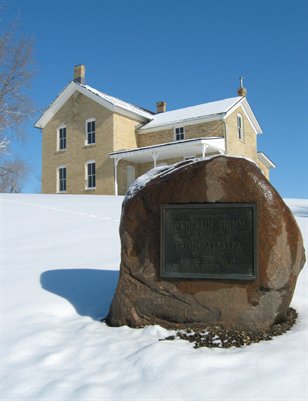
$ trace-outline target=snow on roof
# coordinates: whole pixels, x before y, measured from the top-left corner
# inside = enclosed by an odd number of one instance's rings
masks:
[[[153,113],[114,97],[110,96],[91,87],[90,86],[81,84],[75,81],[71,81],[61,92],[53,102],[48,107],[35,124],[35,128],[44,128],[50,120],[70,97],[74,92],[78,91],[96,102],[109,109],[110,111],[136,118],[140,122],[147,122],[153,118]]]
[[[231,108],[242,101],[243,97],[236,96],[238,97],[229,98],[217,101],[202,104],[198,105],[157,114],[151,117],[153,120],[139,128],[139,132],[158,127],[165,125],[174,124],[178,122],[190,121],[196,119],[205,118],[211,116],[218,115],[223,113],[227,113]]]
[[[88,85],[78,84],[82,87],[90,91],[106,101],[113,105],[132,112],[141,115],[146,118],[151,119],[153,118],[153,113],[140,107],[133,105],[115,97],[111,96],[92,87]]]
[[[35,124],[35,128],[44,128],[51,119],[76,90],[110,110],[110,111],[125,115],[136,119],[140,124],[138,131],[140,133],[156,130],[163,126],[173,126],[179,123],[186,124],[197,122],[203,119],[207,120],[212,119],[223,118],[237,106],[242,105],[256,133],[263,133],[245,97],[235,97],[189,107],[162,113],[155,114],[147,110],[129,103],[100,91],[90,86],[71,81],[49,106]]]

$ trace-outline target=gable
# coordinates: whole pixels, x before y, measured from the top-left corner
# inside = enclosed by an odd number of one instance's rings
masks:
[[[141,123],[148,122],[152,117],[151,113],[138,107],[118,99],[105,94],[85,85],[82,85],[74,81],[71,81],[50,105],[39,119],[34,126],[37,128],[44,128],[48,123],[77,90],[80,93],[112,112],[120,114],[133,119]]]
[[[246,98],[247,97],[243,97],[241,102],[237,104],[236,103],[233,107],[229,109],[224,118],[226,118],[236,111],[236,112],[240,112],[239,111],[243,113],[250,124],[256,135],[257,134],[261,134],[262,130]]]
[[[246,137],[249,130],[250,134],[251,134],[251,138],[261,132],[259,131],[258,131],[256,127],[251,120],[251,119],[245,109],[242,105],[239,105],[239,106],[233,109],[226,115],[225,120],[227,124],[229,130],[234,131],[235,134],[236,132],[236,138],[238,135],[238,130],[237,119],[238,115],[241,115],[243,119],[243,125],[245,132]]]
[[[112,128],[113,113],[108,109],[100,105],[82,94],[78,91],[75,91],[57,111],[47,123],[44,127],[44,132],[54,131],[60,126],[63,125],[68,126],[76,132],[80,131],[80,132],[84,133],[86,121],[89,119],[95,119],[96,121],[97,128],[107,120],[109,120]]]

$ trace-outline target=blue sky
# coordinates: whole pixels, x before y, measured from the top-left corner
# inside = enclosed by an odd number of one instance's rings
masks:
[[[264,132],[258,139],[258,146],[277,166],[271,173],[271,182],[283,197],[308,198],[308,126],[307,121],[308,99],[308,52],[307,48],[308,30],[308,9],[305,1],[100,1],[10,1],[3,19],[6,23],[18,17],[19,21],[19,35],[34,38],[34,56],[37,66],[37,72],[32,83],[30,93],[38,109],[43,111],[72,78],[74,64],[86,64],[86,83],[109,94],[154,111],[156,101],[165,100],[169,110],[236,96],[239,75],[243,75],[248,92],[247,98]],[[41,135],[39,130],[33,128],[35,118],[26,126],[29,138],[26,143],[14,145],[13,149],[32,165],[32,171],[24,188],[25,192],[38,192],[41,166]]]

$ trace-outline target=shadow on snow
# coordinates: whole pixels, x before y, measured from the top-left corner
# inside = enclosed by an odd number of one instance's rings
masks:
[[[60,269],[56,270],[50,270],[41,274],[40,281],[42,288],[50,292],[60,296],[68,300],[74,307],[77,313],[82,316],[88,316],[96,320],[100,320],[107,315],[115,290],[118,278],[119,272],[110,270],[82,269]]]

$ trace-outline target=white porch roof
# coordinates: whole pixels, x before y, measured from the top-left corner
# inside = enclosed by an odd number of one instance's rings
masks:
[[[110,153],[110,157],[118,161],[123,160],[130,161],[136,163],[158,162],[159,160],[172,159],[182,157],[184,158],[202,154],[202,155],[216,153],[225,153],[225,140],[221,137],[208,137],[206,138],[198,138],[172,142],[127,150],[114,151]]]
[[[258,158],[266,167],[271,168],[275,168],[275,164],[262,152],[258,152],[257,155]]]

